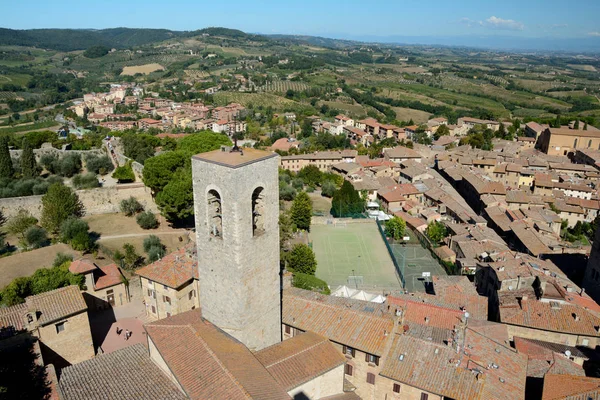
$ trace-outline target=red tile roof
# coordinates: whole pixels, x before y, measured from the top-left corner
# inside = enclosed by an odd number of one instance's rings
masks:
[[[542,400],[587,400],[591,399],[595,400],[600,399],[600,379],[587,377],[568,375],[563,375],[547,374],[544,379],[544,385],[543,389]]]
[[[322,295],[313,292],[295,288],[284,290],[282,309],[282,323],[305,331],[309,330],[326,337],[332,341],[352,347],[373,355],[381,356],[394,326],[394,319],[389,313],[386,306],[364,301]]]
[[[98,268],[97,267],[91,260],[87,259],[80,259],[78,260],[72,261],[69,267],[69,271],[74,274],[85,274],[93,271]]]
[[[328,339],[313,332],[306,332],[284,341],[256,352],[255,356],[285,390],[289,391],[345,363],[345,358],[331,343]]]
[[[115,263],[109,265],[98,268],[94,273],[94,285],[96,290],[104,289],[109,287],[123,283],[123,277],[119,268]]]
[[[500,317],[502,323],[521,326],[543,330],[595,337],[600,337],[600,333],[596,327],[600,327],[600,319],[584,308],[576,305],[566,304],[562,304],[553,301],[549,302],[542,302],[530,297],[525,300],[516,298],[520,295],[516,292],[510,292],[505,295],[500,297]]]
[[[192,243],[169,254],[157,261],[136,271],[136,274],[155,282],[177,289],[191,280],[198,277],[197,266],[197,259],[190,252],[196,245]]]
[[[45,325],[69,316],[83,312],[87,310],[87,306],[81,293],[79,287],[73,285],[32,296],[26,298],[26,304],[29,311],[37,311],[39,315],[38,320],[41,325]]]
[[[286,391],[269,373],[254,355],[241,343],[201,317],[200,310],[193,310],[145,325],[149,338],[156,347],[159,353],[190,399],[229,399],[234,400],[257,399],[273,400],[290,399]]]
[[[458,332],[464,332],[464,344],[458,353],[454,347],[414,337],[410,335],[396,335],[390,351],[385,360],[380,374],[394,380],[439,395],[459,399],[504,399],[509,400],[524,398],[525,388],[527,357],[468,328],[463,331],[461,327]]]

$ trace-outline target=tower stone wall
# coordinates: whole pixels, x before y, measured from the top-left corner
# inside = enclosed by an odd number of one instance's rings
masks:
[[[248,149],[243,154],[217,151],[193,156],[192,161],[195,219],[198,259],[200,293],[200,305],[204,317],[255,351],[279,342],[281,338],[279,242],[278,220],[279,216],[278,158],[277,154]]]

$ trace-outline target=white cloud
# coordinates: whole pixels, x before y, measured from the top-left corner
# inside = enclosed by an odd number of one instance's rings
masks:
[[[459,23],[466,25],[467,27],[482,26],[483,24],[483,22],[470,19],[471,18],[464,17],[459,20]]]
[[[588,36],[596,37],[600,37],[600,32],[596,31],[597,32],[590,32],[589,31]]]
[[[485,25],[496,29],[507,30],[524,30],[524,24],[520,22],[514,20],[508,19],[504,19],[492,16],[485,21]]]

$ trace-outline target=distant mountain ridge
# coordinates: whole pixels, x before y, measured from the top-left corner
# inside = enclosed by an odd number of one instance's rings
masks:
[[[97,30],[87,29],[41,29],[19,30],[0,28],[0,45],[8,45],[25,46],[64,51],[84,50],[94,45],[102,45],[112,48],[124,48],[140,46],[179,37],[190,37],[205,34],[228,37],[239,39],[268,40],[265,36],[247,34],[241,31],[227,28],[214,28],[210,27],[194,31],[174,31],[166,29],[114,28]]]

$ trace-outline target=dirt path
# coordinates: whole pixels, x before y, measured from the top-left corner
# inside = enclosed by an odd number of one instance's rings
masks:
[[[172,231],[147,231],[144,233],[125,234],[108,236],[102,236],[98,239],[100,240],[117,239],[122,238],[143,237],[151,235],[176,235],[174,234],[183,235],[187,235],[188,231],[184,229]]]

